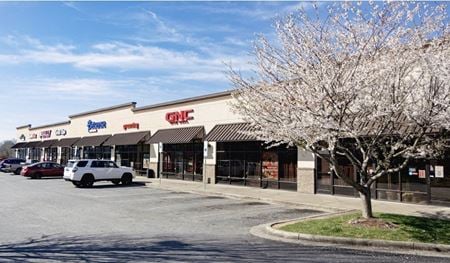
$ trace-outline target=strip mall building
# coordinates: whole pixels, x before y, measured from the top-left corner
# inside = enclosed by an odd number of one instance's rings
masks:
[[[357,193],[329,171],[328,164],[310,153],[294,147],[283,146],[267,148],[265,144],[242,131],[251,131],[249,125],[244,122],[242,117],[231,111],[230,104],[233,99],[230,92],[223,92],[137,108],[134,102],[71,115],[67,121],[36,127],[29,125],[17,127],[16,156],[24,159],[53,161],[64,164],[70,159],[79,158],[96,158],[111,159],[123,166],[130,166],[139,171],[149,171],[150,176],[203,182],[212,184],[221,183],[245,186],[297,191],[314,194],[331,194],[357,196]],[[420,203],[439,202],[450,204],[450,160],[448,156],[441,160],[429,160],[425,162],[414,162],[404,171],[381,178],[373,188],[374,199]],[[350,175],[357,176],[352,166],[343,164],[340,168]]]

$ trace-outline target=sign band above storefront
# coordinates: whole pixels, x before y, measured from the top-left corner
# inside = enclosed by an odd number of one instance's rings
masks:
[[[67,133],[68,132],[64,129],[59,129],[55,130],[55,135],[58,136],[65,136]]]
[[[88,120],[87,124],[88,132],[90,133],[94,133],[98,132],[98,129],[106,129],[107,127],[107,122],[105,121],[95,122],[91,120]]]
[[[41,139],[50,138],[51,136],[52,130],[44,130],[46,131],[41,131],[40,136]]]
[[[172,124],[180,124],[187,123],[190,121],[188,120],[192,120],[195,118],[193,116],[189,116],[190,113],[194,112],[193,108],[188,110],[185,110],[173,112],[168,112],[165,117],[168,122]]]
[[[132,122],[134,123],[125,124],[124,123],[123,128],[124,130],[133,129],[139,129],[139,123],[136,123]]]

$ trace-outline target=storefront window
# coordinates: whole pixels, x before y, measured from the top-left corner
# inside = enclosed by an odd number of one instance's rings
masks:
[[[192,142],[194,143],[178,144],[163,144],[162,163],[162,175],[168,178],[174,178],[184,180],[199,181],[203,180],[202,174],[203,166],[203,142]]]
[[[31,148],[30,151],[30,160],[36,160],[40,161],[41,160],[41,156],[42,152],[41,148]]]
[[[17,157],[21,159],[26,159],[27,151],[27,149],[23,148],[19,149],[17,151],[18,156]]]
[[[373,188],[373,193],[372,197],[376,199],[416,203],[439,202],[450,202],[450,160],[448,152],[443,159],[435,160],[411,160],[406,168],[399,172],[386,175],[379,178]],[[330,169],[327,162],[317,157],[316,186],[317,193],[326,193],[356,196],[358,193],[335,175],[330,181],[328,173],[324,172]],[[343,164],[339,166],[340,171],[350,176],[354,173],[354,179],[357,179],[357,175],[352,167],[346,164],[342,161]],[[328,186],[333,186],[330,191]]]
[[[447,153],[443,160],[434,160],[430,162],[430,185],[431,197],[432,201],[446,202],[450,202],[450,153]]]
[[[340,178],[335,174],[334,173],[333,182],[334,193],[339,195],[354,196],[359,196],[357,192],[355,191],[353,187],[349,186],[344,180]],[[338,165],[337,169],[339,173],[340,174],[347,177],[347,178],[351,178],[354,182],[358,180],[353,165],[349,164],[344,161],[341,162],[344,164]]]
[[[332,193],[332,180],[330,166],[328,162],[319,157],[317,157],[316,162],[316,192],[319,193]]]
[[[286,146],[274,147],[267,149],[260,141],[251,141],[249,142],[231,142],[217,143],[217,151],[216,182],[223,183],[239,185],[245,185],[266,188],[297,190],[296,178],[297,148],[287,148]]]
[[[44,161],[46,161],[57,162],[58,150],[58,148],[54,147],[50,147],[52,148],[45,148],[44,151]]]
[[[423,162],[417,161],[412,161],[408,166],[408,168],[401,171],[401,179],[402,201],[406,202],[419,203],[426,202],[428,201],[427,190],[427,185],[426,166]]]
[[[62,165],[66,165],[68,161],[69,160],[74,158],[74,148],[72,147],[62,147],[61,150],[61,163]]]
[[[400,183],[399,177],[400,179],[400,174],[398,173],[391,173],[393,174],[388,174],[379,178],[377,181],[376,186],[376,191],[377,197],[378,199],[387,200],[397,201],[400,200]]]
[[[149,153],[150,149],[148,144],[140,144],[138,145],[119,145],[115,147],[115,161],[118,165],[123,166],[131,167],[137,170],[143,170],[143,157],[145,153]]]
[[[292,148],[283,149],[279,151],[279,160],[280,164],[279,165],[279,182],[280,188],[284,189],[297,190],[297,148]]]
[[[218,183],[225,182],[223,183],[243,185],[260,186],[261,168],[261,142],[231,142],[229,143],[217,143],[217,153],[216,176],[216,180]]]
[[[85,146],[84,148],[83,146],[83,158],[86,159],[98,159],[111,160],[111,147],[109,146],[97,146],[93,147],[89,146]]]

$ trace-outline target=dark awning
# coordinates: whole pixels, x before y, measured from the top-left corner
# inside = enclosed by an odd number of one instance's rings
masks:
[[[79,140],[72,145],[74,146],[99,146],[108,139],[112,135],[97,135],[99,136],[94,136],[84,137]]]
[[[38,145],[36,146],[38,147],[47,148],[52,146],[57,142],[59,141],[56,139],[52,140],[49,140],[43,141]]]
[[[24,148],[26,147],[23,147],[29,143],[24,142],[20,142],[15,144],[11,147],[13,149]]]
[[[128,133],[116,134],[112,136],[106,141],[105,141],[103,145],[107,146],[118,145],[135,145],[141,142],[141,141],[148,140],[150,136],[150,131],[144,131],[140,132],[136,132]]]
[[[167,129],[159,130],[146,142],[150,143],[186,143],[190,142],[195,139],[203,139],[205,134],[203,126],[197,126],[195,127],[177,128],[171,129]]]
[[[256,136],[247,133],[256,130],[252,127],[251,127],[249,123],[234,123],[230,124],[226,124],[216,125],[208,134],[205,139],[205,141],[227,142],[240,141],[253,141],[257,140]]]
[[[43,142],[41,141],[32,141],[34,142],[29,142],[23,147],[28,148],[34,148],[39,146],[37,145],[39,145]]]
[[[78,137],[74,138],[65,138],[60,140],[52,146],[66,147],[70,147],[76,142],[81,139],[81,137]]]

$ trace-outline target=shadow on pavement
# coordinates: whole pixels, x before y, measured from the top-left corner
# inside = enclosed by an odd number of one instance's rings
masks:
[[[37,178],[25,177],[29,180],[37,181],[42,180],[46,180],[59,179],[63,179],[63,177],[61,176],[42,176],[41,178]]]
[[[111,183],[103,184],[95,184],[90,188],[79,188],[82,189],[99,189],[116,188],[125,188],[136,187],[140,187],[145,186],[145,182],[131,182],[133,183],[129,185],[125,185],[119,184],[120,185],[115,185]]]
[[[34,262],[38,261],[47,262],[55,261],[62,262],[80,261],[85,262],[116,262],[139,261],[150,262],[163,261],[201,262],[329,262],[397,262],[406,260],[408,262],[418,262],[423,259],[410,256],[399,256],[342,249],[338,250],[332,248],[303,246],[272,242],[253,243],[248,240],[230,244],[222,241],[195,241],[183,242],[170,237],[160,237],[152,239],[138,238],[126,238],[118,236],[83,236],[67,237],[45,236],[39,239],[34,239],[21,242],[0,245],[0,262]],[[428,257],[427,262],[438,261],[443,259],[430,260]]]

